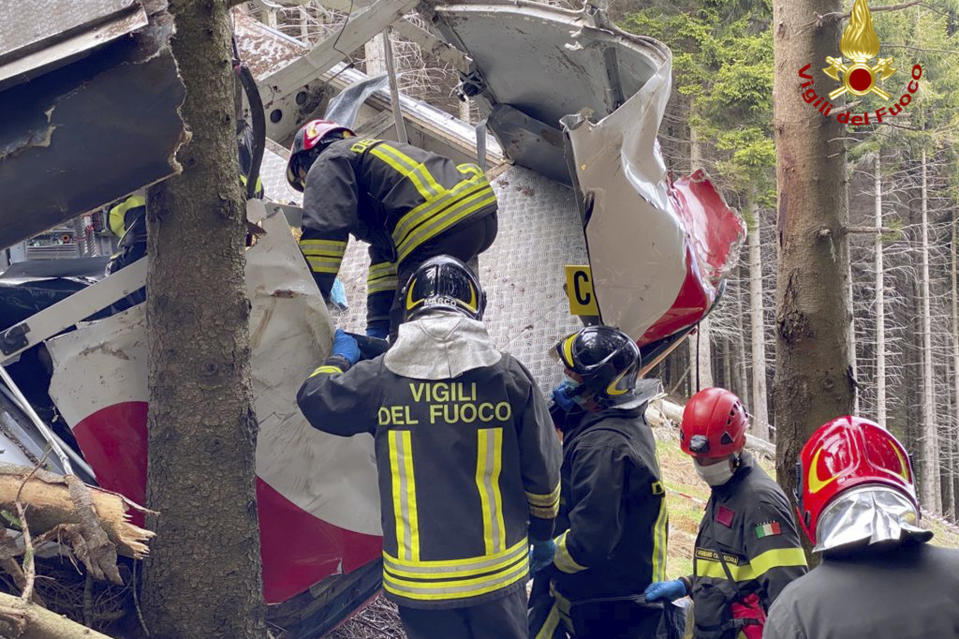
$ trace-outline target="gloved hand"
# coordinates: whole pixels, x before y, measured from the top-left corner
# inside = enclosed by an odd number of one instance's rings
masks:
[[[381,339],[386,339],[389,334],[389,330],[387,326],[368,326],[366,329],[366,336],[373,337]]]
[[[332,286],[330,296],[330,301],[339,308],[345,310],[347,307],[347,299],[344,286],[340,280],[336,277]]]
[[[649,585],[644,591],[644,595],[647,602],[651,602],[663,599],[670,601],[681,598],[687,594],[686,587],[683,580],[677,580],[654,582]]]
[[[355,338],[338,328],[335,332],[332,347],[332,355],[340,356],[349,361],[351,365],[356,363],[361,357],[359,346]]]
[[[571,380],[566,380],[555,388],[552,393],[554,403],[563,411],[568,412],[576,406],[576,402],[570,393],[577,387]]]
[[[556,548],[555,542],[551,539],[542,541],[533,541],[529,556],[530,569],[531,573],[535,573],[547,567],[552,563]]]

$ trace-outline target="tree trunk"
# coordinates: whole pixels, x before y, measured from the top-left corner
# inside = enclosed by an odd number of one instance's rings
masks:
[[[752,197],[747,201],[753,223],[748,232],[750,275],[750,317],[751,321],[753,382],[752,387],[752,409],[751,434],[769,441],[768,417],[767,404],[765,343],[763,301],[762,269],[759,209]]]
[[[816,428],[837,416],[850,413],[853,406],[853,385],[851,376],[848,331],[851,311],[847,284],[849,256],[844,228],[848,220],[847,189],[843,126],[833,117],[825,117],[799,97],[799,71],[808,65],[820,94],[832,84],[820,70],[824,57],[835,54],[842,29],[839,21],[817,21],[817,15],[843,11],[840,0],[774,0],[774,127],[777,155],[779,258],[777,273],[777,355],[774,391],[777,438],[777,479],[790,496],[795,485],[795,464],[801,447]]]
[[[923,507],[935,513],[942,513],[941,491],[938,458],[937,422],[935,412],[933,360],[931,329],[928,221],[927,173],[927,161],[926,150],[921,152],[921,267],[922,311],[921,315],[923,343],[922,348],[922,385],[923,389],[922,408],[923,423],[922,436],[922,463],[920,477],[921,498]]]
[[[744,267],[741,262],[739,269],[740,273],[737,300],[738,310],[736,316],[737,325],[736,350],[736,374],[738,389],[737,394],[746,406],[752,406],[748,378],[746,356],[744,315],[743,299],[744,295],[742,283],[744,279],[743,274]]]
[[[193,136],[176,154],[184,172],[150,189],[148,204],[148,251],[150,262],[147,303],[150,402],[149,411],[148,505],[159,512],[143,589],[144,614],[152,639],[265,638],[254,464],[257,424],[252,407],[248,332],[249,304],[245,291],[245,215],[236,150],[229,3],[223,0],[175,0],[169,4],[177,29],[171,43],[187,93],[180,111]]]
[[[952,417],[953,431],[952,436],[947,438],[950,453],[949,478],[951,498],[946,505],[947,516],[953,521],[957,521],[957,497],[956,493],[957,467],[959,460],[956,455],[959,436],[959,266],[957,262],[959,258],[957,224],[959,224],[959,211],[954,208],[951,229],[951,294],[952,314],[953,404]]]
[[[875,297],[876,347],[876,399],[877,407],[876,412],[877,424],[887,429],[886,394],[886,361],[885,338],[885,297],[883,251],[883,234],[876,232],[874,247],[875,259]],[[877,229],[882,228],[882,205],[881,150],[877,150],[874,162],[875,225]]]
[[[702,389],[714,386],[712,370],[710,323],[708,315],[700,323],[696,332],[690,338],[690,365],[692,380],[692,392],[697,392]],[[690,166],[692,172],[702,167],[702,152],[696,130],[690,126]]]

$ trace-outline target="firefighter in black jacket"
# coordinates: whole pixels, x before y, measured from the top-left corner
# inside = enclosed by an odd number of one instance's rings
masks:
[[[736,395],[722,388],[708,388],[694,395],[685,406],[680,433],[681,450],[692,456],[696,471],[712,489],[695,544],[692,576],[651,585],[646,591],[646,600],[675,599],[689,594],[694,602],[695,639],[760,639],[767,610],[786,585],[806,572],[806,561],[792,513],[783,491],[743,449],[748,422],[744,407]]]
[[[912,468],[905,448],[889,433],[872,421],[848,416],[830,421],[815,432],[802,450],[799,471],[801,490],[797,497],[803,528],[814,546],[813,551],[822,553],[822,562],[805,576],[788,585],[770,609],[764,639],[926,639],[959,636],[959,551],[928,545],[933,533],[918,526],[920,515]]]
[[[541,639],[571,635],[580,638],[651,637],[660,620],[662,610],[646,608],[629,598],[639,596],[652,581],[665,579],[667,524],[665,497],[652,431],[645,420],[646,399],[634,395],[641,351],[628,335],[611,327],[595,326],[566,337],[557,344],[556,351],[564,366],[567,380],[553,392],[558,425],[564,433],[561,496],[554,558],[535,578],[530,613],[530,636]]]
[[[485,298],[474,275],[458,260],[444,255],[427,261],[415,272],[404,290],[407,316],[391,349],[377,358],[361,361],[355,338],[337,330],[332,356],[305,381],[298,394],[298,405],[311,424],[326,432],[343,436],[374,434],[381,500],[383,535],[383,586],[388,598],[397,603],[409,639],[513,639],[527,636],[526,599],[530,537],[536,549],[549,544],[558,507],[561,449],[544,401],[526,369],[512,357],[497,350],[481,322]]]
[[[407,144],[367,138],[356,138],[351,130],[333,122],[314,120],[305,125],[295,136],[287,169],[287,178],[292,187],[304,193],[304,209],[300,247],[309,264],[322,295],[328,299],[350,235],[369,243],[370,265],[367,282],[367,334],[376,337],[395,337],[396,328],[403,318],[403,302],[397,294],[398,283],[405,283],[416,268],[428,258],[446,253],[468,263],[491,245],[497,233],[497,198],[480,168],[474,164],[455,164],[452,160]]]

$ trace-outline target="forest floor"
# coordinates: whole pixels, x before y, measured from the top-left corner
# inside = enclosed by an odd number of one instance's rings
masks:
[[[669,428],[654,428],[660,463],[667,491],[667,504],[669,516],[669,530],[667,572],[669,579],[690,574],[692,570],[692,553],[699,524],[709,493],[709,488],[696,474],[689,458],[680,450],[677,430]],[[401,639],[405,637],[395,607],[380,595],[367,607],[334,632],[327,635],[328,639]],[[935,535],[931,543],[941,546],[959,548],[959,528],[935,517],[924,517],[923,524],[934,531]],[[759,463],[770,476],[775,476],[774,461],[759,455]]]

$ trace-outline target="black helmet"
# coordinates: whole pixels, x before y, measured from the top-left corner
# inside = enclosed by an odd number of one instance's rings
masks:
[[[618,329],[607,326],[590,326],[564,338],[556,344],[555,350],[565,367],[580,381],[583,392],[593,394],[600,404],[613,404],[629,395],[635,386],[641,362],[640,348],[628,335]]]
[[[447,255],[441,255],[429,259],[416,269],[402,291],[404,302],[404,322],[414,319],[426,312],[439,309],[459,312],[473,319],[481,320],[486,304],[486,296],[473,272],[462,261]]]

